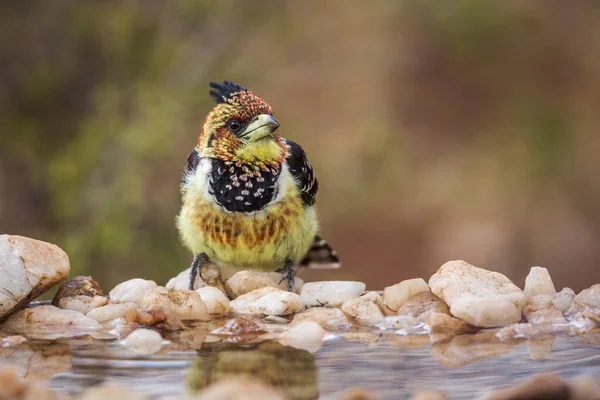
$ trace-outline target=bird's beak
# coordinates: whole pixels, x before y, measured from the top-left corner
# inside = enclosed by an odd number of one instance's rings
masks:
[[[244,131],[239,137],[246,138],[250,141],[254,141],[270,136],[277,130],[280,125],[276,119],[270,115],[266,114],[259,114],[253,121],[249,123]]]

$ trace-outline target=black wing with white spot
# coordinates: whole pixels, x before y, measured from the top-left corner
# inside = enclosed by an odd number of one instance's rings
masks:
[[[181,186],[182,184],[182,190],[186,180],[186,176],[193,174],[198,166],[198,165],[200,161],[200,156],[196,148],[189,155],[187,160],[185,169],[182,178]]]
[[[290,155],[287,160],[290,171],[297,183],[299,189],[301,193],[301,197],[304,205],[309,206],[315,205],[316,195],[318,191],[318,182],[315,174],[306,154],[301,146],[294,142],[286,139],[286,142],[290,149]]]

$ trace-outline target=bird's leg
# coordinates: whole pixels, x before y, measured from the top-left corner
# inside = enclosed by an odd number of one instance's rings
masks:
[[[297,268],[296,264],[289,260],[287,260],[283,268],[276,270],[284,275],[283,276],[279,283],[280,284],[287,279],[288,285],[288,292],[294,292],[294,286],[295,276]]]
[[[200,253],[194,257],[191,265],[189,290],[194,290],[195,281],[197,277],[201,272],[202,267],[211,261],[205,253]]]

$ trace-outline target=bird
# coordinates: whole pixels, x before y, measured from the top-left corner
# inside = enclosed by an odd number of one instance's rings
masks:
[[[273,115],[271,106],[263,99],[244,87],[231,81],[210,82],[209,94],[217,103],[206,116],[196,146],[187,159],[181,185],[182,207],[175,221],[183,243],[194,254],[190,270],[189,289],[193,290],[198,275],[206,265],[212,264],[218,267],[233,267],[239,270],[274,271],[282,273],[280,284],[286,279],[289,292],[293,292],[297,267],[338,268],[341,264],[337,252],[317,234],[319,227],[315,204],[319,185],[313,168],[303,148],[298,144],[279,135],[280,124]]]

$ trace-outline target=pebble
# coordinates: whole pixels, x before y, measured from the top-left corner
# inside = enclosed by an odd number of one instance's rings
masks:
[[[124,303],[122,304],[110,304],[90,310],[86,315],[86,316],[95,320],[101,323],[119,318],[124,318],[129,310],[135,311],[137,309],[137,305],[133,303]]]
[[[2,331],[14,333],[23,334],[29,337],[41,338],[77,336],[90,331],[99,330],[101,327],[97,321],[73,310],[65,310],[49,305],[45,305],[32,308],[28,308],[20,311],[12,315],[2,326]]]
[[[270,287],[264,287],[238,297],[230,303],[233,311],[239,314],[266,315],[289,315],[303,310],[304,306],[299,295],[282,290]]]
[[[188,290],[190,281],[190,267],[180,273],[175,277],[170,279],[165,286],[165,287],[169,289]],[[207,286],[207,283],[198,276],[195,281],[194,290],[196,290],[202,287]]]
[[[182,329],[185,327],[180,318],[174,314],[172,310],[163,305],[155,305],[157,304],[141,309],[137,308],[132,310],[133,312],[128,311],[125,316],[126,320],[131,323],[132,321],[141,325],[154,326],[162,323],[161,328],[168,330],[174,331]]]
[[[338,307],[342,305],[346,300],[358,297],[365,291],[366,286],[363,282],[349,281],[322,281],[320,282],[313,282],[305,283],[301,290],[300,296],[305,306],[317,306]]]
[[[593,329],[600,324],[600,284],[596,284],[589,288],[581,291],[573,300],[570,306],[565,310],[564,314],[566,318],[579,333],[582,333]]]
[[[0,235],[0,288],[4,289],[0,291],[0,323],[27,303],[45,292],[56,284],[66,279],[70,270],[69,258],[65,252],[58,247],[52,244],[20,236]]]
[[[475,267],[463,261],[450,261],[443,265],[429,280],[431,291],[447,303],[450,307],[450,311],[452,315],[472,325],[482,327],[494,327],[503,326],[521,321],[522,310],[527,300],[526,295],[504,275]]]
[[[430,333],[436,333],[459,334],[473,331],[475,329],[463,321],[452,316],[448,307],[439,297],[428,291],[423,291],[410,298],[398,311],[398,316],[405,316],[414,318],[417,321],[426,324]]]
[[[311,321],[306,321],[289,328],[281,334],[278,340],[280,344],[308,351],[313,353],[319,350],[323,344],[323,338],[326,332],[318,323]]]
[[[523,309],[523,316],[529,323],[538,324],[550,324],[559,326],[562,325],[567,325],[568,323],[562,313],[553,307],[551,305],[551,300],[550,302],[541,306],[541,307],[535,304],[530,304],[526,305]]]
[[[525,285],[524,292],[530,302],[536,296],[543,295],[552,297],[556,294],[556,290],[550,275],[547,269],[542,267],[532,267],[528,275],[525,280]]]
[[[589,288],[581,291],[574,299],[574,301],[587,306],[594,307],[600,307],[600,284],[595,284]]]
[[[373,326],[382,321],[385,317],[382,310],[384,306],[382,297],[375,292],[371,292],[359,297],[346,300],[342,305],[341,309],[351,318],[363,326]]]
[[[238,271],[225,282],[225,290],[230,299],[234,299],[239,296],[264,287],[272,287],[287,291],[287,281],[282,279],[282,274],[277,272]],[[295,277],[294,290],[295,293],[299,293],[303,283],[302,279]]]
[[[395,311],[396,311],[409,299],[413,296],[419,293],[428,291],[430,290],[428,284],[421,278],[416,278],[403,281],[394,285],[384,288],[384,302],[386,306]]]
[[[552,306],[559,311],[564,313],[569,307],[572,303],[575,297],[575,293],[572,289],[567,287],[563,289],[555,295],[552,301]]]
[[[172,311],[175,316],[182,320],[209,320],[210,316],[205,305],[202,300],[199,293],[195,291],[169,289],[162,287],[158,287],[139,294],[134,301],[141,309],[155,305],[161,305],[166,307]]]
[[[109,300],[108,298],[101,296],[94,296],[92,297],[84,295],[77,295],[79,296],[67,297],[63,298],[59,300],[58,307],[64,309],[76,311],[85,315],[92,309],[104,306],[108,304]]]
[[[128,335],[126,339],[120,342],[123,344],[135,353],[145,355],[157,353],[162,348],[163,342],[162,336],[154,330],[142,328],[138,328]]]
[[[230,302],[223,292],[217,288],[210,286],[206,286],[196,290],[199,294],[206,307],[209,314],[215,316],[223,316],[229,313],[231,309]]]
[[[70,297],[81,296],[87,296],[91,297],[98,296],[103,296],[103,291],[97,282],[89,276],[78,276],[62,284],[59,288],[52,301],[52,305],[58,306],[61,299]]]
[[[125,303],[133,302],[136,296],[148,290],[156,288],[158,286],[155,281],[138,278],[134,278],[123,282],[114,287],[109,293],[109,297],[112,302]]]
[[[337,308],[314,307],[296,314],[289,325],[291,327],[303,322],[310,321],[316,322],[326,330],[333,332],[345,331],[353,325],[348,319],[343,311]]]

